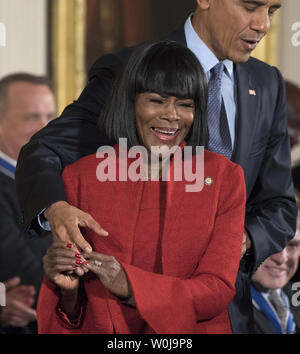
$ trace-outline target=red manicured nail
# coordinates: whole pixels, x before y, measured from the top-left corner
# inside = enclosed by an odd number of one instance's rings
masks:
[[[76,260],[76,262],[74,262],[78,265],[81,265],[82,263],[82,261],[80,260]]]
[[[88,265],[88,262],[86,261],[83,262],[84,265]]]
[[[81,258],[81,254],[77,253],[76,252],[75,257],[80,259]]]
[[[65,246],[70,249],[71,247],[72,249],[72,244],[70,243],[69,243]]]

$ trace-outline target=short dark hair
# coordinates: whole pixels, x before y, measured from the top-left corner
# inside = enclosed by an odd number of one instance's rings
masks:
[[[111,97],[108,101],[106,106],[100,118],[99,125],[105,130],[107,135],[112,141],[116,141],[120,138],[128,138],[128,146],[134,146],[139,144],[139,140],[136,128],[135,113],[136,96],[138,93],[153,92],[164,95],[172,96],[194,100],[195,108],[194,122],[190,131],[186,139],[188,145],[195,147],[198,146],[206,146],[207,142],[207,125],[206,120],[207,98],[207,82],[205,74],[196,56],[186,47],[174,41],[162,41],[152,44],[145,44],[137,48],[130,57],[120,76],[116,80],[113,86]]]
[[[51,83],[47,77],[43,76],[39,76],[27,73],[19,72],[20,73],[16,73],[8,75],[0,79],[0,111],[5,109],[5,108],[7,101],[7,97],[8,89],[13,83],[20,82],[24,82],[37,85],[43,85],[47,86],[52,91],[52,87]]]

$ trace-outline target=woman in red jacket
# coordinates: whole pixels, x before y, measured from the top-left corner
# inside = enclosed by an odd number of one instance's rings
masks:
[[[232,333],[227,308],[235,293],[235,282],[241,255],[245,205],[245,187],[242,169],[223,156],[198,148],[205,145],[206,135],[206,103],[207,99],[206,78],[196,57],[188,49],[173,42],[160,42],[140,47],[132,56],[113,89],[111,100],[101,119],[102,127],[112,139],[120,142],[113,147],[101,147],[96,154],[85,157],[64,169],[63,176],[66,193],[71,204],[93,216],[109,233],[107,238],[100,237],[90,229],[84,230],[86,238],[93,248],[93,252],[89,255],[80,252],[74,245],[55,241],[44,258],[45,278],[39,295],[38,312],[39,333]],[[85,273],[81,278],[74,271],[74,267],[81,267]]]

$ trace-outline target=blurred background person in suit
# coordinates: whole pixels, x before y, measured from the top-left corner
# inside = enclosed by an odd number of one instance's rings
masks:
[[[291,300],[293,295],[291,288],[293,283],[300,281],[299,257],[300,255],[300,217],[298,214],[297,223],[297,228],[295,236],[282,251],[266,259],[261,266],[252,277],[251,291],[254,311],[254,333],[260,334],[281,333],[300,333],[300,311],[299,307],[294,306]],[[292,160],[294,165],[292,169],[292,175],[298,209],[300,204],[300,157],[299,153],[300,149],[300,91],[299,87],[287,81],[286,84],[288,108],[288,131],[290,138],[292,150]],[[280,321],[281,312],[283,317],[283,321]],[[278,303],[278,295],[281,299]]]
[[[34,308],[37,294],[43,277],[42,258],[51,241],[51,236],[50,232],[44,232],[41,238],[30,238],[30,235],[25,236],[20,227],[20,211],[16,195],[14,175],[16,163],[21,147],[28,142],[32,135],[36,133],[55,117],[56,111],[55,100],[49,83],[46,78],[24,73],[17,73],[5,77],[0,80],[0,281],[6,284],[6,306],[0,308],[0,332],[5,333],[36,333],[36,313]]]
[[[252,278],[251,292],[254,312],[254,333],[259,334],[283,334],[300,333],[300,318],[299,307],[293,305],[292,297],[293,295],[291,278],[292,279],[297,271],[299,263],[300,249],[300,218],[298,215],[297,224],[297,230],[295,236],[282,251],[271,256],[265,260],[255,273]]]

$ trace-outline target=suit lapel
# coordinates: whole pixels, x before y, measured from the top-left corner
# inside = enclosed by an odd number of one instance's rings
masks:
[[[133,246],[135,231],[139,213],[143,190],[143,181],[133,182],[129,179],[125,182],[112,182],[113,186],[114,206],[113,212],[115,216],[115,220],[119,234],[118,239],[121,243],[119,246],[120,254],[120,258],[124,262],[131,264],[133,251]],[[118,167],[125,169],[135,160],[131,159],[127,159],[127,150],[122,157],[119,153],[120,150],[118,144],[116,147]]]
[[[133,249],[133,245],[135,233],[136,225],[138,220],[143,188],[143,182],[133,182],[128,180],[127,182],[116,182],[118,186],[116,190],[117,209],[116,211],[118,215],[119,225],[120,234],[122,234],[122,247],[126,250],[125,257],[124,261],[130,264],[132,263]]]
[[[259,117],[259,111],[261,100],[261,89],[252,79],[249,73],[247,64],[239,64],[235,64],[235,77],[237,97],[237,112],[236,135],[236,141],[232,160],[237,163],[245,167],[246,161],[250,151],[255,133],[256,124]]]
[[[162,236],[162,265],[164,274],[173,275],[172,272],[177,270],[176,263],[177,265],[176,257],[177,252],[178,254],[178,246],[181,242],[181,236],[178,232],[178,223],[180,223],[180,218],[178,218],[179,213],[182,207],[180,201],[182,201],[183,192],[184,187],[184,183],[176,182],[171,178],[167,184],[166,195],[166,204],[164,222],[164,226]],[[170,165],[171,173],[171,177],[174,172],[173,158]]]

